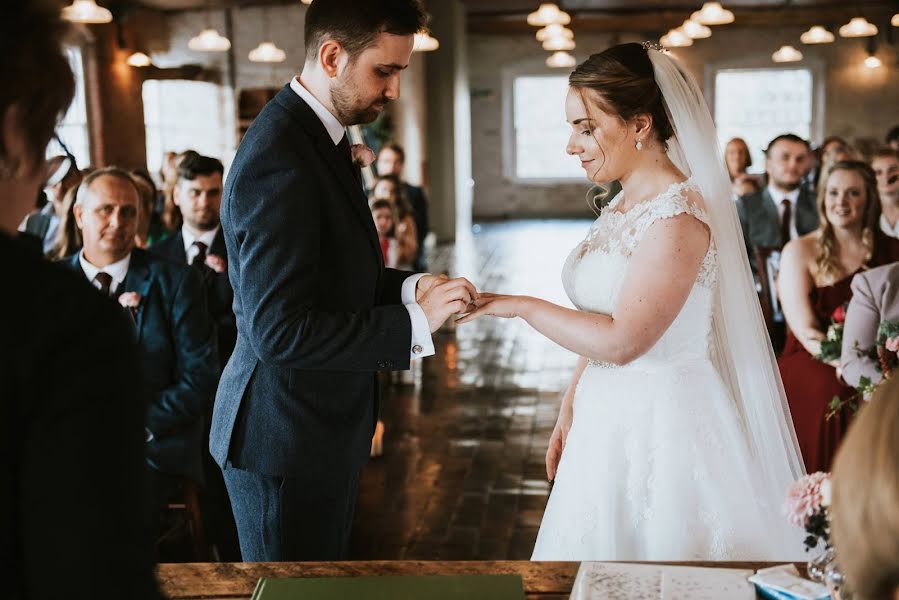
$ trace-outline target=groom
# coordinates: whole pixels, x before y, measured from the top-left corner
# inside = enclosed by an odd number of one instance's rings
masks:
[[[386,270],[357,167],[353,164],[345,126],[373,121],[388,102],[399,97],[400,72],[409,64],[414,34],[426,24],[426,16],[417,0],[321,0],[307,8],[305,27],[306,60],[301,74],[281,90],[256,119],[240,145],[225,186],[221,216],[228,256],[238,334],[235,350],[222,375],[215,404],[210,443],[211,453],[223,470],[239,534],[244,561],[337,560],[346,558],[360,469],[366,462],[378,407],[376,371],[408,369],[411,361],[434,353],[431,335],[449,316],[463,311],[478,293],[469,282]]]

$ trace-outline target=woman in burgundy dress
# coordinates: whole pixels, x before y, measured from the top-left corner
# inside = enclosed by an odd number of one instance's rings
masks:
[[[818,230],[790,242],[784,247],[778,279],[779,295],[789,330],[785,348],[778,362],[795,429],[807,472],[829,471],[835,453],[852,415],[847,409],[827,418],[829,402],[836,395],[846,400],[855,391],[843,383],[836,372],[837,360],[831,365],[817,360],[834,312],[851,299],[851,278],[861,270],[891,261],[891,247],[883,242],[877,228],[880,212],[880,205],[873,172],[867,164],[857,161],[842,161],[834,164],[822,177],[818,191],[818,205],[821,221]]]

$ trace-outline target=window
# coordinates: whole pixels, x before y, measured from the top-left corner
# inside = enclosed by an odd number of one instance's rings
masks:
[[[85,93],[85,83],[82,53],[80,47],[68,46],[65,50],[75,77],[75,96],[66,114],[57,127],[57,135],[74,156],[79,168],[83,168],[91,164],[89,132],[87,118],[87,105]],[[53,139],[47,149],[47,157],[66,153],[59,143]]]
[[[715,120],[721,146],[734,137],[740,137],[746,140],[752,156],[753,164],[750,170],[756,172],[764,172],[764,157],[763,150],[771,139],[783,133],[793,133],[805,139],[810,139],[812,133],[813,105],[813,79],[810,69],[780,68],[760,69],[731,69],[719,70],[715,75]]]
[[[146,131],[147,165],[150,172],[155,173],[159,171],[164,153],[168,151],[181,152],[188,149],[219,159],[227,166],[234,155],[235,120],[231,95],[227,89],[214,83],[182,80],[149,80],[143,83],[144,116]]]
[[[570,128],[565,119],[564,110],[568,86],[568,76],[544,75],[514,77],[513,81],[512,102],[514,137],[513,174],[517,179],[584,179],[584,173],[577,159],[566,154],[565,150],[570,134]]]

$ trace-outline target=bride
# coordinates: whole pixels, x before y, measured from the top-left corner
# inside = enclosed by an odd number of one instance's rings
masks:
[[[572,130],[566,152],[578,156],[591,182],[620,181],[622,188],[567,259],[561,278],[576,311],[532,297],[483,294],[463,323],[485,315],[523,319],[537,331],[580,356],[575,375],[565,394],[546,457],[547,477],[554,482],[532,558],[536,560],[781,560],[802,558],[799,530],[792,531],[780,510],[788,485],[804,472],[787,405],[755,291],[726,172],[709,111],[694,80],[675,60],[646,44],[622,44],[590,57],[570,75],[565,111]]]

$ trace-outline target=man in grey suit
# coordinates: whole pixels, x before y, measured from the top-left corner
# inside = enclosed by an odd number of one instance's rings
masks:
[[[843,341],[840,364],[843,379],[851,386],[857,387],[863,375],[876,384],[883,378],[874,359],[860,354],[856,349],[867,350],[873,347],[877,340],[879,327],[882,321],[899,319],[899,263],[892,263],[857,274],[851,282],[852,296],[844,325]]]
[[[755,249],[760,247],[781,248],[790,240],[809,233],[818,227],[819,220],[815,197],[801,186],[802,180],[810,165],[810,149],[807,141],[793,134],[783,134],[773,139],[766,150],[766,170],[768,183],[765,188],[739,198],[737,206],[750,261],[754,269]]]

